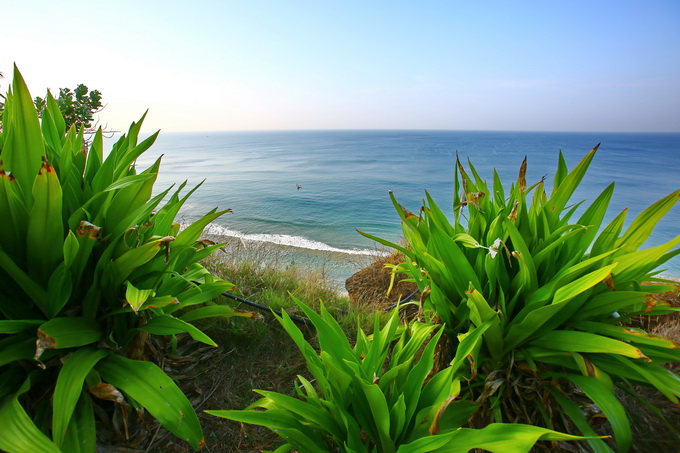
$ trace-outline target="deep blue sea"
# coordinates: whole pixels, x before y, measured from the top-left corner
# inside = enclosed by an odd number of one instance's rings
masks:
[[[680,133],[586,133],[542,132],[333,130],[329,131],[264,131],[192,133],[163,133],[139,163],[144,168],[160,155],[164,155],[159,178],[156,184],[158,190],[188,179],[191,186],[205,179],[203,185],[189,200],[181,214],[185,222],[193,220],[214,207],[234,210],[219,219],[212,232],[309,249],[341,251],[350,254],[362,254],[375,249],[376,244],[358,234],[357,229],[392,240],[398,240],[401,235],[400,222],[387,194],[391,189],[402,204],[416,213],[427,189],[444,210],[451,210],[454,166],[457,153],[462,160],[470,159],[481,175],[491,181],[495,167],[506,186],[515,181],[523,157],[528,157],[527,181],[530,185],[546,175],[546,189],[551,190],[559,149],[563,152],[571,170],[594,145],[602,144],[574,200],[593,200],[612,180],[617,182],[609,213],[610,220],[624,208],[629,208],[628,223],[647,206],[680,187]],[[680,234],[680,202],[657,227],[648,245],[660,244]],[[666,275],[680,277],[680,256],[668,263]]]

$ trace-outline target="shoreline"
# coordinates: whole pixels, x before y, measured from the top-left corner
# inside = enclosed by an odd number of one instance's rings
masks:
[[[219,261],[234,262],[245,260],[249,260],[261,266],[300,266],[312,272],[318,272],[331,281],[334,288],[342,295],[348,295],[345,286],[345,280],[355,273],[367,267],[376,260],[389,254],[389,250],[376,248],[373,254],[368,250],[362,253],[350,253],[334,250],[321,250],[247,238],[221,233],[208,232],[203,234],[201,238],[216,243],[223,243],[223,247],[211,256]]]
[[[326,250],[256,239],[263,235],[236,235],[226,234],[226,229],[212,227],[211,223],[205,230],[201,238],[216,243],[224,243],[223,247],[212,255],[215,259],[235,262],[241,260],[250,260],[263,266],[267,265],[286,266],[297,265],[315,272],[319,272],[330,280],[339,293],[346,295],[345,280],[355,273],[369,266],[377,260],[390,254],[392,250],[377,244],[374,250],[344,250],[328,246]],[[680,283],[680,275],[660,273],[657,277]]]

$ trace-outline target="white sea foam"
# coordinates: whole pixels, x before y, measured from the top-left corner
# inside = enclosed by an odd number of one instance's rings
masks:
[[[351,255],[362,255],[366,256],[377,255],[386,255],[386,252],[376,249],[356,249],[358,248],[347,249],[334,247],[330,245],[303,237],[283,234],[252,234],[244,233],[229,229],[219,225],[210,223],[204,230],[204,234],[208,234],[222,236],[235,237],[245,241],[252,241],[270,243],[283,246],[300,248],[311,250],[346,254]]]

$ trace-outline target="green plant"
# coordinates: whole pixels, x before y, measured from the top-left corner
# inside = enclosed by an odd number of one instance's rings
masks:
[[[624,325],[634,315],[655,315],[673,311],[667,305],[657,304],[648,295],[670,289],[644,282],[655,280],[656,268],[680,252],[675,246],[680,242],[680,235],[667,243],[647,249],[640,249],[657,223],[680,197],[678,190],[645,209],[623,233],[625,210],[600,231],[615,184],[606,188],[575,222],[570,220],[582,203],[567,206],[596,152],[597,146],[570,172],[561,153],[551,195],[545,193],[543,180],[527,188],[525,158],[516,183],[507,192],[495,171],[491,188],[469,162],[471,178],[458,160],[456,172],[452,224],[428,194],[418,217],[404,208],[390,195],[400,216],[408,248],[363,233],[367,236],[401,251],[409,258],[397,268],[419,284],[424,311],[447,325],[448,337],[455,352],[459,336],[484,331],[471,358],[472,365],[465,375],[472,383],[462,393],[487,401],[488,419],[499,421],[522,419],[517,412],[532,412],[549,427],[565,412],[585,435],[594,434],[582,413],[556,383],[560,379],[576,385],[604,412],[614,432],[619,452],[629,449],[632,436],[626,414],[615,393],[615,387],[636,384],[653,386],[677,404],[680,393],[680,379],[661,365],[680,359],[678,344]],[[530,380],[537,404],[530,411],[524,406],[517,410],[517,387],[521,375]],[[591,447],[598,451],[610,451],[601,439],[591,439]],[[559,402],[563,410],[550,413],[550,396]],[[482,380],[484,387],[474,388]]]
[[[94,114],[102,110],[103,108],[101,92],[97,90],[89,91],[88,87],[83,84],[79,84],[73,91],[68,88],[60,88],[58,98],[56,98],[56,102],[63,116],[67,131],[74,124],[78,130],[82,126],[87,130],[91,129]],[[37,96],[34,101],[38,114],[41,118],[45,110],[46,104],[46,100]]]
[[[322,304],[319,315],[301,302],[294,299],[316,328],[321,352],[317,353],[284,311],[280,322],[302,352],[313,380],[298,376],[300,384],[296,389],[300,399],[272,392],[256,390],[263,397],[244,410],[206,411],[210,414],[238,421],[266,426],[289,442],[276,450],[283,453],[294,449],[305,453],[338,451],[347,452],[466,452],[474,447],[499,452],[526,452],[539,440],[570,440],[576,437],[541,428],[523,425],[493,424],[479,430],[461,428],[476,407],[472,402],[456,400],[461,383],[453,377],[456,370],[467,358],[463,348],[451,366],[436,373],[433,368],[436,345],[443,331],[438,326],[415,322],[400,327],[398,312],[393,313],[382,329],[377,318],[373,335],[369,337],[359,328],[356,343],[353,348],[339,325]],[[464,343],[464,347],[472,341],[472,337]]]
[[[172,335],[186,332],[195,339],[215,346],[213,341],[189,322],[208,316],[254,315],[209,302],[232,284],[212,277],[198,262],[220,246],[203,247],[196,242],[205,226],[226,211],[213,211],[181,231],[174,217],[194,189],[180,198],[183,184],[161,205],[171,188],[151,197],[161,159],[138,174],[134,162],[155,140],[157,133],[137,144],[141,121],[132,124],[127,135],[123,135],[104,159],[101,129],[96,133],[88,150],[83,147],[83,129],[67,128],[54,98],[48,93],[44,115],[40,123],[24,80],[15,66],[13,83],[6,102],[4,127],[0,135],[0,211],[4,219],[0,234],[0,420],[0,449],[15,452],[95,451],[95,419],[93,407],[106,399],[120,406],[124,415],[130,408],[145,409],[169,430],[198,449],[204,437],[191,404],[176,385],[159,367],[148,361],[145,347],[149,334]],[[195,308],[180,315],[180,309]]]

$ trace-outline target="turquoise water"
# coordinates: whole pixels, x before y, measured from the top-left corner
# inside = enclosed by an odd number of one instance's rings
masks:
[[[471,159],[480,174],[490,181],[495,167],[506,185],[516,180],[518,168],[526,154],[528,161],[527,181],[531,184],[546,175],[546,187],[551,188],[559,149],[563,152],[571,169],[594,145],[602,144],[574,200],[593,200],[612,180],[617,183],[608,218],[629,207],[628,223],[647,206],[680,187],[680,134],[503,132],[472,131],[249,131],[244,132],[186,133],[163,133],[139,164],[144,167],[159,155],[164,154],[160,177],[156,185],[160,189],[187,179],[191,185],[206,179],[202,187],[192,196],[181,214],[185,221],[193,220],[213,207],[234,210],[219,219],[210,231],[244,238],[313,250],[331,250],[351,254],[365,254],[375,249],[375,244],[357,233],[357,229],[395,241],[401,234],[399,219],[388,197],[388,190],[392,190],[401,204],[417,213],[426,188],[442,208],[450,210],[453,192],[453,175],[456,153],[463,159]],[[648,245],[656,245],[680,234],[680,206],[676,206],[657,227]],[[667,275],[680,276],[680,259],[676,258],[667,265]]]

